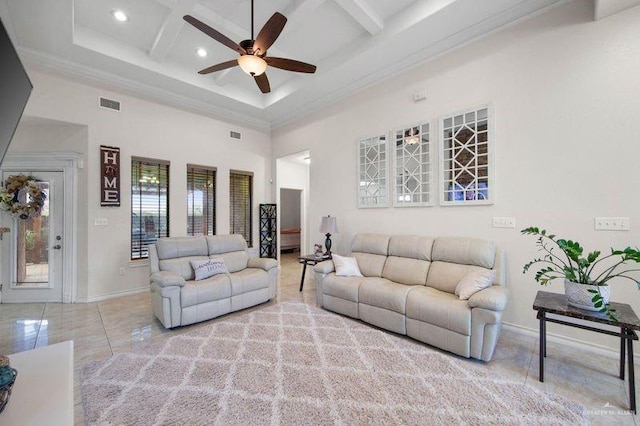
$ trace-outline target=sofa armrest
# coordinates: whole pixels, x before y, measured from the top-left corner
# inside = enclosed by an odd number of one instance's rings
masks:
[[[268,271],[272,269],[277,266],[277,260],[270,258],[249,258],[247,267],[252,268],[258,268],[263,270]]]
[[[159,271],[154,273],[150,276],[151,282],[156,284],[160,287],[176,286],[183,287],[186,283],[183,277],[179,275],[172,272],[166,271]]]
[[[314,272],[319,273],[325,275],[329,273],[334,272],[335,270],[334,264],[332,260],[326,260],[324,261],[319,263],[314,266]]]
[[[468,300],[468,307],[473,308],[477,307],[495,311],[503,311],[507,305],[508,299],[508,290],[501,286],[491,286],[472,295]]]

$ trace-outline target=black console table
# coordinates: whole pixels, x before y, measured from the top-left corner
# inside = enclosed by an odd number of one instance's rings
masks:
[[[306,272],[307,265],[313,266],[322,261],[330,259],[330,255],[317,256],[312,254],[310,255],[298,256],[298,262],[304,265],[303,268],[301,280],[300,285],[300,291],[302,291]]]
[[[544,382],[544,359],[546,355],[546,321],[614,336],[620,337],[620,362],[619,375],[620,379],[625,380],[625,345],[629,380],[629,405],[632,412],[636,413],[636,405],[635,382],[633,352],[633,340],[639,340],[635,330],[640,330],[640,321],[630,305],[611,302],[610,307],[616,311],[617,322],[611,320],[606,314],[595,311],[589,311],[569,306],[565,295],[561,294],[539,291],[536,296],[533,306],[533,309],[538,311],[537,318],[540,322],[540,333],[539,378],[540,382]],[[620,332],[610,330],[547,317],[548,313],[603,324],[620,328]]]

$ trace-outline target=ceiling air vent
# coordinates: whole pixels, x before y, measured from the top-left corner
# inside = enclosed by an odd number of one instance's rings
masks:
[[[118,101],[102,97],[99,97],[99,107],[106,109],[112,110],[113,111],[120,112],[121,108],[121,103]]]
[[[240,140],[241,138],[242,137],[240,132],[232,131],[230,131],[230,136],[231,138]]]

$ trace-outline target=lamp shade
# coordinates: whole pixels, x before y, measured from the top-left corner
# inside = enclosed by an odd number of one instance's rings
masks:
[[[238,63],[242,70],[249,74],[253,76],[257,76],[263,74],[267,67],[267,63],[261,58],[257,56],[251,55],[244,55],[237,58]]]
[[[329,233],[330,234],[334,234],[338,233],[337,222],[336,217],[326,216],[328,217],[322,217],[321,225],[320,228],[320,232],[325,234]]]

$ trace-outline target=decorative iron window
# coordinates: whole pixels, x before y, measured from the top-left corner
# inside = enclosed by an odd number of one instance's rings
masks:
[[[491,107],[484,107],[445,117],[442,120],[441,191],[440,201],[442,205],[461,205],[492,204],[494,199],[493,172],[493,152],[494,148]]]
[[[148,258],[148,246],[153,243],[159,238],[169,236],[169,161],[145,159],[132,157],[131,164],[131,259],[135,260]]]
[[[358,142],[358,208],[388,207],[387,148],[387,135],[381,135],[379,136],[362,139]]]
[[[393,197],[393,205],[397,207],[406,206],[428,206],[433,204],[431,194],[432,168],[431,164],[432,154],[432,144],[430,140],[430,128],[428,123],[405,128],[397,129],[393,132],[395,141],[393,152],[394,174],[395,181]]]
[[[211,168],[191,165],[187,165],[187,235],[195,236],[210,235],[216,235],[216,205],[215,201],[216,189],[216,168]]]
[[[247,242],[248,247],[252,247],[252,174],[247,172],[231,171],[230,174],[230,234],[242,234]]]

